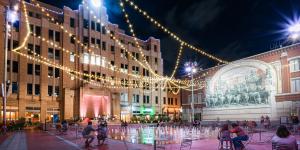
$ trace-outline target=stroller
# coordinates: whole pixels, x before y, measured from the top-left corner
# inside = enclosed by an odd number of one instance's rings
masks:
[[[107,137],[107,126],[104,124],[100,124],[98,127],[97,132],[98,132],[97,137],[99,146],[100,145],[100,141],[102,141],[102,144],[104,144],[104,142]]]

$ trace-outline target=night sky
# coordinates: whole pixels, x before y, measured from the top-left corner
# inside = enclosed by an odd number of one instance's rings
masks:
[[[300,12],[300,0],[134,0],[139,6],[160,22],[185,40],[194,45],[203,49],[207,52],[229,61],[235,60],[267,51],[276,47],[282,43],[286,44],[291,42],[286,40],[288,36],[286,31],[287,25],[299,20]],[[161,47],[165,73],[169,75],[173,69],[178,51],[179,45],[171,38],[153,25],[137,13],[130,7],[126,7],[129,13],[130,18],[135,28],[138,37],[145,40],[150,36],[161,39]],[[119,0],[104,0],[105,4],[107,8],[110,22],[117,24],[123,29],[127,30],[127,24],[125,24],[124,18],[119,6]],[[211,67],[217,65],[217,62],[210,60],[203,56],[188,49],[184,49],[184,52],[179,71],[177,75],[183,75],[183,63],[186,61],[197,61],[200,67],[205,68]],[[61,7],[65,5],[77,10],[80,0],[40,0],[43,2]]]

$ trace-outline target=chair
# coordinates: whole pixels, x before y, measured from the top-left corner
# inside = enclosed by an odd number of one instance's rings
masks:
[[[192,139],[183,139],[180,146],[180,150],[190,150],[192,145]]]
[[[231,139],[223,139],[219,140],[219,150],[233,150],[233,144]]]
[[[272,142],[272,150],[290,150],[289,145],[285,144],[280,144]]]
[[[165,150],[166,149],[164,145],[160,142],[159,142],[156,140],[154,140],[155,144],[154,142],[154,150],[160,150],[158,149]]]

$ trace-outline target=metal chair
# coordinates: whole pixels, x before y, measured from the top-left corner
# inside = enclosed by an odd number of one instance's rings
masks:
[[[183,139],[181,143],[180,150],[190,150],[192,145],[192,139]]]
[[[231,139],[223,139],[219,140],[219,150],[233,150],[233,144]]]
[[[289,148],[290,150],[289,145],[285,144],[280,144],[272,142],[272,150],[289,150]]]

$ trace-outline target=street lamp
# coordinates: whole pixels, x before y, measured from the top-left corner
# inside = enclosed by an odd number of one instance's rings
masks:
[[[197,66],[198,66],[197,62],[188,62],[184,64],[185,68],[185,71],[189,74],[187,75],[191,75],[192,88],[191,93],[192,91],[192,98],[191,96],[192,100],[191,104],[192,112],[191,121],[194,122],[194,79],[193,77],[194,75],[197,71]]]
[[[2,88],[3,106],[3,127],[5,133],[6,131],[6,107],[8,88],[10,83],[11,82],[7,80],[7,62],[8,44],[9,44],[8,41],[9,32],[12,31],[12,26],[18,19],[18,11],[19,7],[20,6],[16,5],[12,8],[14,9],[9,9],[11,8],[7,6],[6,9],[5,28],[5,44],[4,61],[4,67],[3,74],[4,72],[3,79],[3,83],[4,81]]]
[[[101,6],[102,3],[101,0],[91,0],[92,5],[97,8]]]
[[[290,33],[290,38],[295,41],[299,39],[300,37],[300,22],[296,23],[295,23],[291,25],[290,26],[288,29],[289,35]]]

